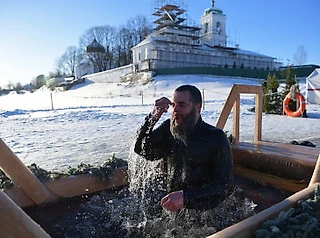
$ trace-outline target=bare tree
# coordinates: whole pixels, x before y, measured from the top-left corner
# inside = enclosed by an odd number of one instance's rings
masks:
[[[19,82],[17,82],[14,88],[14,90],[18,91],[23,90],[23,87],[21,83]]]
[[[118,67],[129,64],[132,62],[131,48],[143,41],[147,35],[149,35],[152,31],[152,26],[147,20],[145,16],[139,15],[135,17],[128,20],[127,23],[119,28],[117,37],[116,56],[116,63]]]
[[[55,77],[59,77],[63,76],[61,72],[60,71],[56,69],[56,71],[54,72],[50,71],[48,74],[47,78],[50,79]]]
[[[99,71],[103,71],[109,69],[113,67],[113,60],[115,44],[114,45],[115,40],[116,32],[115,28],[107,25],[101,26],[91,28],[88,30],[81,36],[79,44],[80,45],[81,55],[83,60],[89,60]],[[86,49],[94,40],[101,46],[102,46],[104,50],[100,50],[88,52]]]
[[[132,43],[132,35],[133,33],[125,26],[123,26],[119,29],[117,39],[116,63],[117,67],[118,67],[129,64],[130,62],[130,50]]]
[[[14,83],[10,81],[9,81],[7,85],[7,89],[12,90],[14,89]]]
[[[307,60],[307,53],[303,45],[302,45],[298,47],[297,51],[294,55],[293,60],[296,65],[301,65],[305,64],[305,63]]]
[[[67,48],[64,54],[60,57],[56,63],[56,70],[58,74],[68,76],[74,76],[76,63],[77,63],[78,54],[78,50],[75,46],[71,46]]]

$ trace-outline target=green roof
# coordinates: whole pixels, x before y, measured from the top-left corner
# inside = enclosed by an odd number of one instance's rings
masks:
[[[213,12],[214,15],[215,13],[218,14],[223,14],[223,11],[221,9],[215,8],[209,8],[204,11],[204,15],[206,15],[212,12]]]

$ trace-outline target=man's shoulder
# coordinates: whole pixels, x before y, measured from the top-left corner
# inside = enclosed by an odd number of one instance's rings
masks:
[[[207,123],[204,123],[202,128],[202,132],[200,134],[202,138],[208,142],[213,143],[216,145],[221,145],[227,143],[228,139],[228,138],[225,132],[221,129]]]
[[[163,121],[159,124],[159,128],[164,129],[170,129],[170,119],[167,119]]]
[[[225,135],[224,131],[219,128],[216,127],[210,124],[203,121],[203,125],[202,128],[203,132],[217,136],[218,135]]]

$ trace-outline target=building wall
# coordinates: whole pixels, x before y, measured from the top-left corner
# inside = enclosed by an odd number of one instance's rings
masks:
[[[201,35],[200,33],[201,38],[201,42],[208,44],[212,46],[218,45],[223,46],[225,47],[227,42],[226,27],[226,16],[224,15],[219,14],[215,14],[212,12],[201,17]],[[217,27],[218,23],[221,26]]]
[[[95,72],[94,66],[90,63],[81,63],[83,64],[76,65],[75,68],[75,78],[78,79],[85,75],[92,74]]]
[[[133,71],[137,72],[138,71],[144,70],[143,62],[144,62],[149,59],[152,58],[152,51],[151,53],[152,45],[150,44],[146,44],[139,47],[135,50],[133,52]]]
[[[149,58],[149,60],[145,60],[144,66],[141,65],[140,69],[146,69],[147,66],[149,66],[151,70],[162,68],[189,67],[227,67],[243,68],[272,69],[277,68],[281,66],[274,62],[272,58],[267,57],[263,57],[251,55],[245,55],[235,54],[229,51],[216,50],[216,51],[196,49],[189,51],[185,50],[180,52],[178,49],[169,51],[164,47],[157,47],[154,51],[154,58]]]
[[[126,66],[125,66],[114,69],[109,70],[93,74],[87,75],[86,74],[86,79],[87,79],[95,83],[120,83],[120,77],[133,72],[133,65],[131,64]]]

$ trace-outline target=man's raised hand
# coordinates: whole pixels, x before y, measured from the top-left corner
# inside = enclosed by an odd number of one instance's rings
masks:
[[[171,102],[168,98],[164,97],[157,99],[155,102],[153,109],[151,113],[152,119],[158,121],[163,113],[167,112],[169,107],[172,103]]]

